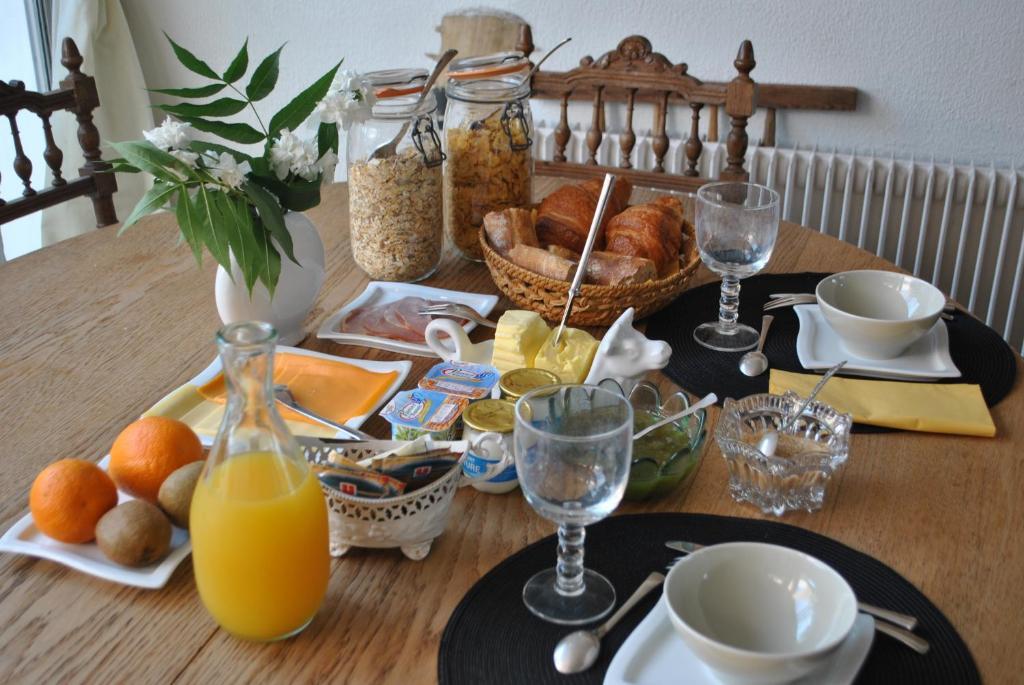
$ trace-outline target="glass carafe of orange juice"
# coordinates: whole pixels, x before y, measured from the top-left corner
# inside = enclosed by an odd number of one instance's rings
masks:
[[[242,638],[267,641],[285,638],[300,632],[312,619],[324,599],[329,577],[328,524],[325,501],[318,482],[275,407],[272,391],[273,356],[277,334],[271,325],[261,322],[243,322],[222,327],[217,337],[228,393],[225,415],[194,493],[190,516],[193,563],[199,595],[210,614],[227,631]]]

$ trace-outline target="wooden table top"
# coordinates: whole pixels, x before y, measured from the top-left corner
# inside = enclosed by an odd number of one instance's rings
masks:
[[[457,494],[447,530],[423,562],[408,561],[397,551],[356,550],[333,562],[327,599],[311,626],[295,638],[277,644],[247,644],[218,629],[198,600],[190,560],[182,563],[164,589],[151,591],[122,587],[40,559],[0,554],[0,682],[133,682],[322,681],[378,684],[436,682],[438,642],[453,608],[478,577],[520,548],[554,531],[517,494],[488,495],[467,487]],[[27,492],[38,470],[60,457],[102,458],[120,430],[170,390],[187,381],[215,357],[214,333],[220,324],[214,305],[212,259],[198,270],[187,247],[178,245],[172,216],[151,216],[119,238],[113,226],[57,244],[0,266],[0,317],[5,331],[0,344],[0,527],[5,530],[27,511]],[[853,435],[849,463],[821,512],[788,514],[783,521],[832,537],[881,560],[909,579],[939,606],[966,640],[987,682],[1015,681],[1024,668],[1024,652],[1016,643],[1024,628],[1024,512],[1024,396],[1019,373],[1013,392],[992,411],[999,435],[993,439],[910,433]],[[327,247],[328,277],[307,331],[362,290],[368,279],[352,262],[348,243],[346,187],[327,188],[321,206],[309,212]],[[868,253],[799,226],[784,224],[768,272],[793,272],[895,267]],[[732,502],[724,462],[712,440],[691,485],[653,503],[621,505],[619,512],[680,511],[763,518],[757,509]],[[485,268],[450,255],[428,285],[490,293],[496,291]],[[394,359],[395,355],[308,338],[303,346],[343,356]],[[433,361],[418,358],[406,384],[411,387]],[[541,197],[561,181],[538,178],[536,191]],[[364,428],[383,437],[386,424],[374,418]],[[713,279],[702,267],[698,283]]]

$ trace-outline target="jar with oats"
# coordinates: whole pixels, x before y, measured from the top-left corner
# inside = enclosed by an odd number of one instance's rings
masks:
[[[418,281],[431,275],[440,263],[444,242],[442,199],[442,150],[435,119],[436,103],[434,97],[427,97],[421,105],[416,105],[427,76],[426,70],[397,69],[372,72],[365,75],[374,89],[376,100],[368,120],[352,124],[347,141],[349,209],[351,231],[350,242],[355,263],[373,279],[392,281]],[[374,158],[373,152],[404,130],[394,155]]]
[[[531,65],[521,52],[505,52],[487,56],[456,60],[449,68],[446,92],[448,102],[445,114],[444,149],[446,156],[444,175],[445,230],[448,238],[467,259],[483,261],[478,235],[486,213],[511,207],[525,207],[531,203],[533,163],[532,150],[532,116],[529,102],[530,84],[523,81]]]

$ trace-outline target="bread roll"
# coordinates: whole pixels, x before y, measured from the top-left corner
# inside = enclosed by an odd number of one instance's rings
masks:
[[[659,278],[663,278],[678,270],[680,250],[682,242],[683,206],[677,197],[663,197],[652,203],[631,206],[610,221],[606,230],[606,250],[618,254],[645,258],[653,261]]]
[[[504,210],[490,212],[483,219],[484,229],[491,246],[502,256],[507,257],[513,246],[519,244],[535,247],[539,247],[535,226],[535,212],[529,209],[515,208],[509,208]]]
[[[603,182],[594,180],[580,184],[563,186],[549,195],[541,202],[537,215],[537,235],[542,245],[556,244],[580,253],[584,248]],[[595,244],[595,249],[602,249],[604,245],[604,231],[611,218],[625,209],[633,188],[626,179],[618,179],[609,198],[605,213]]]
[[[514,246],[509,253],[509,259],[518,266],[543,276],[557,280],[566,281],[571,281],[573,276],[576,263],[558,256],[540,248],[520,244]]]

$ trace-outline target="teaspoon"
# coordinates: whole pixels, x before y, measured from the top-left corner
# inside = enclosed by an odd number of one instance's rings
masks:
[[[831,377],[837,373],[848,362],[844,359],[828,370],[814,387],[809,395],[796,411],[784,420],[777,430],[770,429],[764,433],[758,442],[757,449],[767,457],[773,457],[778,445],[779,435],[787,429],[807,408],[820,392]]]
[[[743,374],[751,377],[758,376],[768,369],[769,363],[767,357],[762,351],[768,330],[774,318],[772,315],[765,315],[762,320],[762,324],[757,348],[743,355],[740,362],[740,369]]]
[[[599,655],[601,639],[642,599],[653,589],[663,584],[665,577],[660,573],[655,572],[650,575],[610,618],[603,624],[594,630],[577,630],[567,635],[559,641],[555,648],[553,657],[556,670],[563,674],[579,673],[586,670],[595,663]]]
[[[714,393],[710,393],[699,401],[682,411],[658,421],[634,434],[633,441],[637,440],[657,429],[681,419],[717,402],[717,395]]]

